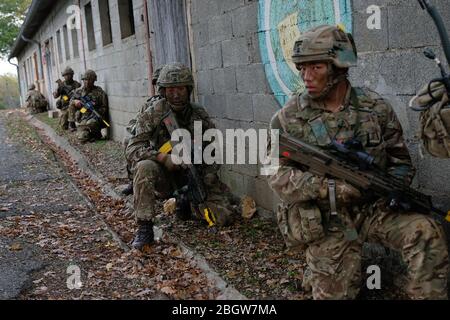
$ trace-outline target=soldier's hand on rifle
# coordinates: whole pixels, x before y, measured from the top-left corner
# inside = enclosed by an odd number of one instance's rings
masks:
[[[76,99],[72,101],[72,104],[78,109],[80,109],[82,106],[82,102],[80,100]]]
[[[159,153],[156,158],[157,161],[166,167],[167,170],[171,171],[175,171],[180,169],[180,166],[173,163],[171,157],[171,155],[166,153]]]
[[[340,180],[336,180],[336,199],[338,203],[347,204],[351,203],[352,202],[361,198],[361,194],[360,191],[351,185]]]

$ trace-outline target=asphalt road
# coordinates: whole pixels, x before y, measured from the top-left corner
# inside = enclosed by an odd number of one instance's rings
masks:
[[[67,192],[73,188],[63,176],[59,167],[56,163],[52,163],[45,159],[42,153],[37,150],[33,151],[23,145],[11,140],[5,127],[5,118],[0,116],[0,228],[9,226],[6,217],[28,215],[36,213],[43,214],[47,212],[65,212],[70,209],[73,204],[79,201],[75,193]],[[40,246],[10,237],[0,236],[0,299],[14,299],[25,289],[30,286],[30,278],[33,272],[39,270],[53,262],[44,260]]]

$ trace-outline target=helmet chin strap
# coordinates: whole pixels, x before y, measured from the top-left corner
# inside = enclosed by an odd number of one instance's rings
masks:
[[[327,97],[334,87],[340,82],[347,79],[347,75],[346,74],[342,74],[336,75],[336,73],[332,66],[332,62],[329,62],[327,66],[328,70],[328,81],[325,88],[323,89],[319,95],[310,97],[314,100],[319,100],[324,98]]]

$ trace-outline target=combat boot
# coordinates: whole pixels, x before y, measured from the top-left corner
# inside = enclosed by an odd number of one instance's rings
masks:
[[[135,237],[132,244],[133,248],[140,250],[142,250],[145,245],[149,245],[153,243],[154,239],[153,224],[151,221],[138,221],[138,229]]]
[[[69,130],[72,132],[76,131],[77,129],[75,123],[76,122],[72,122],[72,121],[68,123]]]
[[[123,189],[121,193],[125,196],[127,196],[133,194],[133,183],[131,183],[129,184],[128,185],[124,190]]]
[[[182,221],[186,221],[191,219],[192,215],[190,203],[185,193],[180,193],[182,194],[177,194],[176,199],[176,205],[175,214],[178,219]]]

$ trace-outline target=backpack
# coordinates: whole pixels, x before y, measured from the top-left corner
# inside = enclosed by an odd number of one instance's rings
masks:
[[[432,96],[431,96],[427,85],[419,91],[418,95],[413,100],[418,100],[418,107],[413,108],[413,110],[421,110],[419,138],[421,139],[426,150],[432,155],[439,158],[450,158],[450,107],[449,98],[444,87],[441,83],[435,83],[430,87]]]

